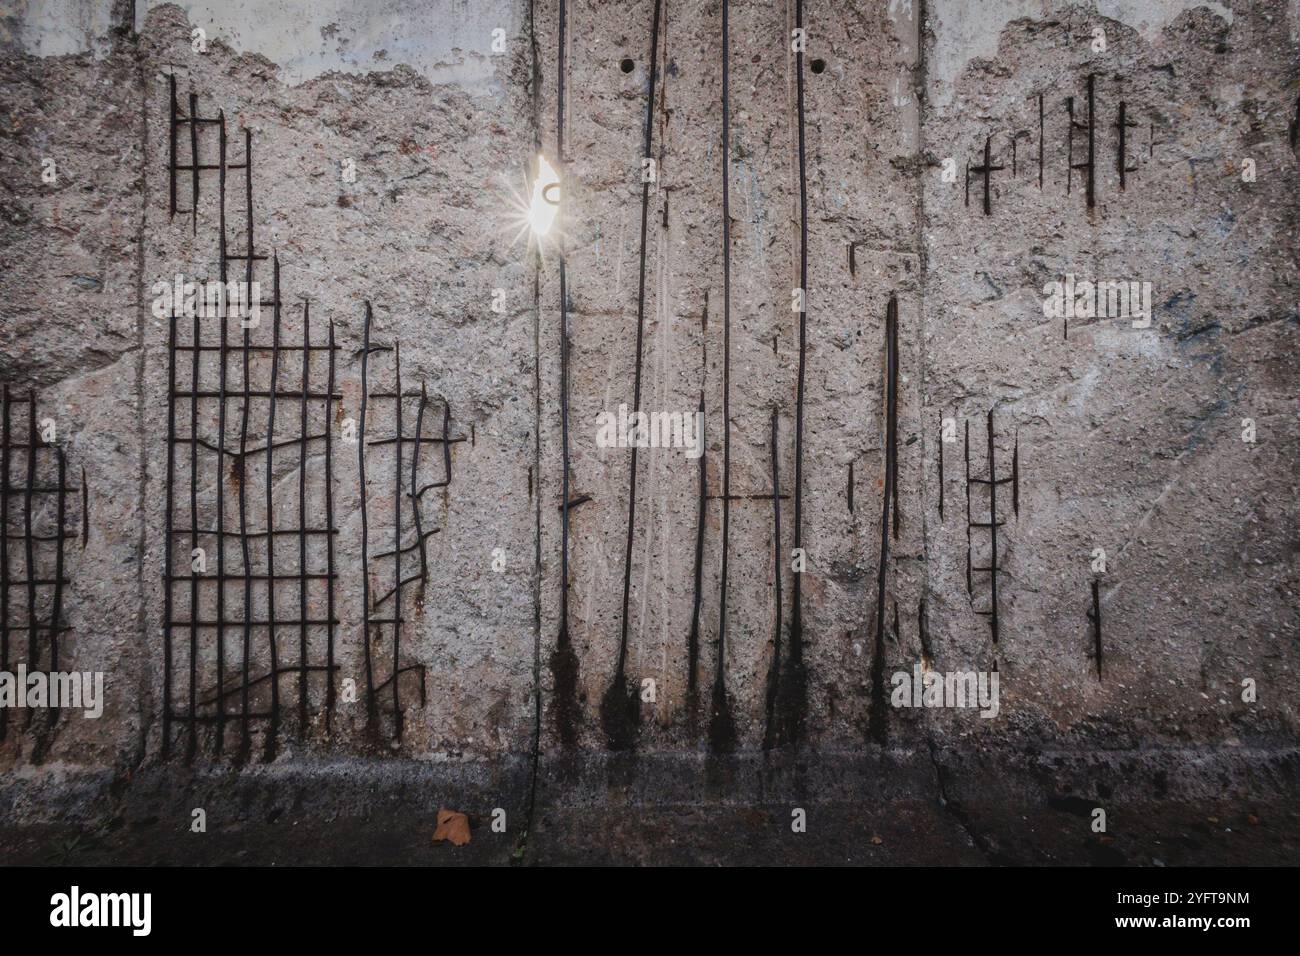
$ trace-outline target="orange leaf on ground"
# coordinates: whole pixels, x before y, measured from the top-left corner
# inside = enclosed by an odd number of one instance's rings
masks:
[[[457,846],[463,846],[471,840],[469,821],[466,814],[451,810],[439,809],[437,817],[437,826],[433,835],[433,843],[448,841]]]

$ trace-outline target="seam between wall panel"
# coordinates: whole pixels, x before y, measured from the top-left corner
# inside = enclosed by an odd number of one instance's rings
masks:
[[[137,610],[137,627],[139,639],[137,658],[139,664],[137,710],[139,725],[137,748],[132,760],[132,768],[138,768],[145,759],[153,712],[152,699],[152,677],[145,570],[147,547],[147,522],[148,462],[145,421],[146,323],[149,312],[145,298],[144,280],[145,248],[150,194],[149,107],[150,103],[148,73],[139,47],[139,35],[135,30],[135,5],[131,4],[131,22],[127,26],[136,63],[136,75],[140,84],[141,126],[140,216],[136,241],[137,322],[136,335],[136,431],[138,459],[136,572],[138,593]]]

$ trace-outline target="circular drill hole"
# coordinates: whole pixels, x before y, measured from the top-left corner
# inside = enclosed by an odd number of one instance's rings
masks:
[[[632,72],[635,66],[633,59],[629,58],[623,58],[620,65],[621,71],[626,74]]]
[[[811,65],[811,69],[814,74],[820,74],[824,72],[826,65],[825,61],[822,58],[812,59]]]

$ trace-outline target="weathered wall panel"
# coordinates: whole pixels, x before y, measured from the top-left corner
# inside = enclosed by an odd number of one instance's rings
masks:
[[[1275,799],[1294,786],[1296,137],[1300,15],[1294,3],[1000,2],[727,3],[729,274],[724,265],[723,1],[630,0],[319,4],[108,3],[19,3],[0,17],[3,254],[0,380],[52,419],[78,498],[70,514],[60,643],[69,666],[106,675],[104,718],[63,717],[52,730],[11,722],[1,746],[7,826],[57,826],[106,812],[134,827],[183,827],[177,802],[209,801],[235,853],[261,853],[248,822],[289,802],[307,819],[364,818],[368,791],[385,826],[455,803],[483,816],[504,806],[511,824],[480,857],[679,859],[641,806],[685,807],[719,835],[699,838],[699,859],[727,859],[727,835],[784,821],[796,796],[856,846],[879,832],[952,849],[948,859],[1036,860],[1082,851],[1078,840],[1015,848],[1023,820],[1053,821],[1062,792],[1123,801]],[[221,276],[220,117],[226,122],[226,270],[244,274],[246,135],[253,151],[254,274],[269,300],[274,256],[280,269],[280,351],[267,308],[251,337],[250,382],[282,381],[267,478],[268,399],[252,396],[243,456],[242,332],[200,319],[195,502],[202,533],[190,540],[191,403],[192,365],[193,321],[155,312],[155,282]],[[998,674],[1001,711],[900,708],[891,700],[895,674],[919,668]],[[604,444],[599,416],[634,410],[638,375],[641,411],[706,417],[702,523],[700,461],[679,447],[637,450]],[[1065,278],[1150,283],[1151,322],[1044,314],[1049,284]],[[444,446],[402,443],[402,486],[393,443],[366,446],[366,536],[356,435],[379,442],[395,435],[394,346],[401,346],[403,436],[412,436],[424,387],[424,436],[450,436],[451,482],[438,484]],[[300,665],[298,492],[305,487],[307,525],[325,529],[326,486],[335,526],[304,544],[309,572],[332,562],[335,580],[309,586],[309,629],[311,673]],[[299,414],[305,308],[316,347],[333,334],[336,400]],[[526,222],[538,151],[562,170],[558,229],[538,245]],[[884,500],[889,451],[887,322],[897,313],[896,507]],[[562,614],[564,405],[561,327],[568,318],[568,619]],[[242,736],[243,639],[255,680],[272,667],[266,614],[277,604],[278,695],[264,678],[250,688],[250,735]],[[990,549],[987,427],[992,411],[999,547]],[[408,576],[396,660],[391,618],[393,581]],[[9,515],[9,554],[23,558],[21,501]],[[402,565],[392,562],[394,501],[401,501]],[[241,496],[253,575],[244,604]],[[281,581],[265,581],[268,520]],[[1195,779],[1200,762],[1217,767],[1217,795]],[[203,546],[208,569],[189,581],[193,545]],[[393,670],[400,669],[401,733],[392,712]],[[227,359],[225,427],[214,395]],[[564,147],[556,144],[561,49]],[[1100,661],[1092,614],[1095,583],[1102,622]],[[217,564],[234,576],[218,608]],[[807,331],[800,391],[800,286]],[[222,613],[225,630],[185,626]],[[173,83],[182,118],[171,147]],[[325,389],[321,350],[309,381]],[[808,859],[839,852],[813,840]]]

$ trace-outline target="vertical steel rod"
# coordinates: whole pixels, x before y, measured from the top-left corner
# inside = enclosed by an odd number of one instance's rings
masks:
[[[797,112],[800,220],[800,288],[803,301],[799,316],[799,343],[796,403],[793,547],[802,553],[803,430],[806,376],[808,290],[807,286],[808,236],[808,212],[806,170],[805,97],[803,65],[804,52],[801,48],[796,53]],[[794,575],[790,637],[791,667],[802,668],[803,662],[802,605],[802,571]],[[803,0],[796,0],[796,28],[803,31]],[[802,713],[798,713],[791,729],[796,736],[801,731]]]
[[[197,217],[199,201],[199,172],[200,158],[198,142],[198,118],[197,94],[192,91],[189,95],[189,115],[188,119],[190,130],[191,161],[192,203],[191,213],[192,219],[192,234],[197,235]]]
[[[702,441],[698,470],[697,524],[695,546],[693,603],[691,625],[687,643],[688,661],[688,701],[693,710],[697,703],[697,680],[702,592],[703,557],[707,502],[706,442]],[[701,389],[698,410],[702,424],[705,412],[704,393]]]
[[[403,717],[400,705],[400,641],[402,616],[402,574],[401,569],[402,545],[402,498],[403,400],[400,359],[400,342],[394,341],[396,440],[394,446],[395,451],[394,520],[394,611],[392,651],[392,695],[395,735],[399,741],[403,734]]]
[[[372,305],[366,300],[363,333],[363,344],[361,378],[361,392],[358,431],[358,458],[360,493],[361,539],[363,595],[363,643],[367,690],[367,701],[368,713],[372,726],[377,714],[371,645],[370,625],[371,605],[368,539],[368,492],[366,472],[366,421],[369,390],[368,379],[368,368],[371,351],[370,334],[372,319]]]
[[[990,408],[987,420],[988,437],[987,441],[988,471],[989,480],[991,553],[990,560],[992,641],[995,645],[999,642],[999,635],[997,580],[998,562],[997,533],[998,522],[997,513],[996,491],[998,483],[996,476],[993,412]]]
[[[218,455],[216,472],[217,550],[217,685],[216,702],[218,707],[216,741],[216,753],[222,753],[224,746],[226,710],[224,679],[226,663],[225,644],[226,612],[225,602],[226,590],[224,515],[225,511],[224,497],[226,454],[225,446],[227,402],[228,298],[224,298],[220,321],[218,424]],[[219,267],[224,297],[227,289],[228,275],[228,256],[226,210],[227,132],[223,109],[219,114]],[[247,291],[243,298],[248,301]]]
[[[638,442],[633,442],[630,451],[628,522],[626,536],[620,630],[616,669],[611,686],[602,705],[602,717],[612,749],[625,749],[632,745],[635,725],[639,722],[639,696],[626,685],[626,665],[628,646],[629,610],[633,550],[636,527],[638,460]],[[641,406],[645,313],[646,256],[650,183],[643,175],[641,208],[638,295],[633,403],[633,415],[639,414]],[[650,48],[648,91],[642,157],[651,157],[660,21],[662,0],[655,0]]]
[[[773,561],[775,614],[773,640],[773,656],[769,671],[766,701],[766,725],[763,747],[770,750],[775,744],[778,730],[775,717],[780,681],[782,658],[781,630],[784,611],[783,602],[780,484],[779,460],[780,454],[778,409],[773,407],[771,419],[771,451],[773,518],[774,524]]]
[[[723,0],[722,9],[722,208],[724,280],[723,317],[724,352],[723,363],[723,468],[720,592],[713,709],[715,716],[725,705],[725,662],[728,614],[728,588],[731,492],[730,487],[730,469],[731,461],[730,438],[731,417],[730,411],[730,233],[729,189],[730,141],[729,81],[729,0]]]
[[[274,484],[273,450],[275,441],[275,426],[279,371],[281,319],[281,300],[278,253],[273,253],[273,287],[272,358],[269,394],[265,474],[267,580],[267,633],[270,657],[271,713],[267,742],[267,755],[274,755],[280,714],[279,703],[279,684],[280,674],[277,641],[277,621],[275,607],[275,583],[276,566],[274,548],[275,531],[273,490]]]
[[[306,733],[308,714],[308,603],[306,507],[306,488],[308,425],[308,404],[311,348],[309,302],[303,302],[303,342],[301,374],[298,504],[299,586],[299,707],[300,733]],[[324,427],[327,433],[331,424],[327,420]],[[326,584],[330,588],[333,584],[327,577]]]
[[[335,385],[335,349],[334,326],[331,318],[328,323],[328,383],[326,393],[324,428],[325,461],[324,470],[326,515],[326,549],[327,573],[329,577],[327,592],[327,645],[326,726],[327,732],[332,731],[332,717],[335,700],[335,680],[334,641],[335,619],[334,578],[335,573],[333,532],[334,522],[332,456],[332,435],[334,424],[332,410]]]
[[[66,509],[66,457],[62,449],[56,447],[58,466],[58,474],[55,545],[55,569],[50,624],[50,672],[57,673],[59,669],[59,637],[61,626],[63,587],[64,581],[64,557],[63,552]],[[52,721],[57,719],[59,709],[52,709]]]

